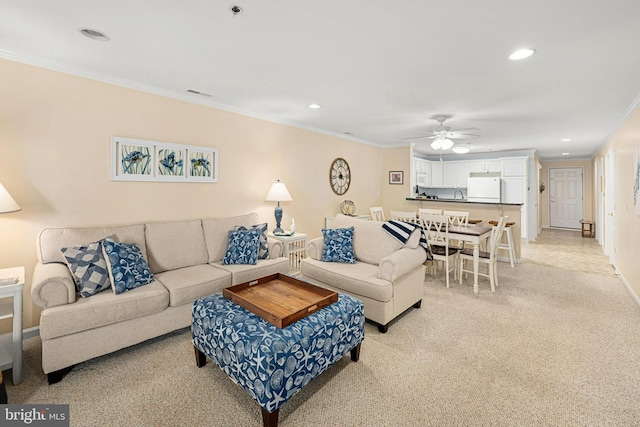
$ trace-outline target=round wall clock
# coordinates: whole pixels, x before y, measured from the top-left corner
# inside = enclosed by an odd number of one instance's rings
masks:
[[[331,187],[334,193],[338,195],[342,195],[346,193],[349,188],[351,179],[350,170],[348,163],[342,158],[337,158],[332,162],[329,174],[329,178]]]

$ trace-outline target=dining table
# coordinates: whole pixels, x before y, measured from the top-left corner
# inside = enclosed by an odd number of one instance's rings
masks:
[[[474,275],[473,290],[476,295],[478,292],[478,283],[479,261],[480,244],[486,241],[491,235],[492,231],[492,227],[473,225],[451,225],[449,228],[449,239],[467,242],[473,245],[473,267]]]

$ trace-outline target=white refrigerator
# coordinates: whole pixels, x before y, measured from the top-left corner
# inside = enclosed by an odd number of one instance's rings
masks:
[[[488,203],[501,203],[501,178],[498,176],[471,176],[468,178],[467,193],[467,199],[469,202]]]

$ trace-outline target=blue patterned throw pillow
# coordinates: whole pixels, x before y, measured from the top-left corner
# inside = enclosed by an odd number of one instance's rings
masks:
[[[119,243],[107,238],[103,240],[103,249],[109,273],[115,294],[120,294],[152,282],[154,279],[144,258],[138,245],[134,243]]]
[[[102,241],[88,243],[90,244],[62,248],[61,251],[72,276],[77,289],[82,297],[87,298],[110,287],[111,285],[105,258],[102,251]]]
[[[269,249],[267,237],[268,223],[263,223],[261,224],[257,224],[252,226],[252,228],[256,228],[260,230],[260,237],[258,255],[258,259],[269,259]],[[244,226],[236,226],[235,229],[236,231],[241,230],[248,230],[248,228]]]
[[[354,227],[347,228],[327,229],[322,229],[324,244],[322,256],[322,261],[327,262],[337,262],[350,263],[352,264],[356,262],[353,249],[353,239]]]
[[[233,230],[228,232],[228,246],[223,261],[223,265],[238,264],[250,264],[254,265],[257,263],[260,240],[260,229],[256,228],[250,228],[252,229],[240,230]]]

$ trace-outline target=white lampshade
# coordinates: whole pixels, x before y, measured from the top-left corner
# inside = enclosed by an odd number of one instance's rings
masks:
[[[450,139],[439,137],[438,137],[431,143],[431,147],[435,150],[446,150],[450,149],[453,145],[453,143]]]
[[[278,180],[274,183],[272,185],[266,197],[265,201],[274,201],[278,202],[285,201],[292,201],[292,198],[286,187],[284,183],[283,183]]]
[[[21,210],[21,208],[1,183],[0,184],[0,213],[6,213],[13,212]]]

